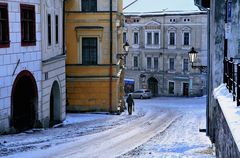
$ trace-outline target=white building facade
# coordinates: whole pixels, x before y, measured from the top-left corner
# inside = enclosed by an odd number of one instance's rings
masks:
[[[50,104],[47,104],[43,97],[48,95],[50,100],[51,89],[45,88],[49,85],[44,77],[48,76],[48,80],[56,80],[59,87],[59,95],[55,95],[55,90],[52,98],[59,96],[60,100],[59,108],[60,113],[57,120],[62,121],[65,116],[65,111],[63,111],[65,106],[65,95],[62,94],[66,92],[61,88],[65,86],[65,84],[62,78],[56,79],[59,75],[66,72],[63,67],[60,72],[46,75],[45,71],[49,71],[49,65],[53,64],[55,60],[53,61],[49,59],[62,53],[62,46],[56,47],[51,56],[44,48],[45,42],[45,38],[43,34],[46,23],[43,22],[44,10],[41,9],[45,1],[35,0],[22,0],[18,1],[12,0],[7,1],[0,1],[0,10],[1,14],[0,21],[1,25],[0,32],[0,107],[0,133],[17,132],[34,127],[48,127],[53,116],[51,116]],[[59,31],[59,43],[62,43],[62,33]],[[62,11],[59,7],[59,17],[62,17]],[[61,26],[60,31],[62,27],[61,21],[59,21],[59,25]],[[62,60],[60,65],[65,65]],[[60,7],[63,2],[59,1]],[[52,89],[57,89],[54,85]],[[56,29],[52,27],[54,31]]]
[[[41,8],[42,14],[41,18],[42,24],[42,39],[44,39],[42,42],[42,97],[43,117],[42,115],[44,126],[52,126],[57,123],[61,122],[65,118],[66,108],[66,90],[65,67],[65,53],[63,49],[64,45],[63,44],[63,0],[41,0]]]
[[[198,53],[199,59],[196,65],[207,66],[207,16],[205,12],[187,12],[179,11],[177,12],[147,13],[125,13],[125,24],[123,36],[123,43],[127,40],[131,47],[126,62],[126,80],[134,82],[134,90],[145,88],[151,89],[151,90],[155,96],[200,96],[206,93],[206,73],[202,72],[198,69],[192,69],[188,57],[188,53],[193,46]],[[128,93],[129,89],[125,86],[125,92]]]

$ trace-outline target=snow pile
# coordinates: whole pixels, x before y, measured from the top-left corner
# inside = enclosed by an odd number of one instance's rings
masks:
[[[239,149],[240,149],[240,134],[239,136],[240,130],[240,107],[237,107],[236,105],[236,101],[233,101],[232,94],[228,92],[228,91],[225,84],[221,84],[220,86],[215,89],[214,90],[214,98],[217,99],[224,115],[230,129],[234,139]]]
[[[83,114],[73,113],[69,113],[68,115],[67,113],[66,120],[62,123],[65,125],[79,123],[83,122],[96,120],[109,118],[111,117],[110,115],[96,114]]]
[[[219,87],[215,88],[213,93],[214,95],[214,97],[215,99],[226,98],[224,99],[228,98],[232,99],[232,97],[233,97],[231,93],[230,94],[227,88],[226,89],[226,84],[221,84]]]

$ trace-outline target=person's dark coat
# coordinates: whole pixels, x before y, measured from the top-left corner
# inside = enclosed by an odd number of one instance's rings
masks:
[[[126,101],[129,106],[134,105],[134,101],[131,95],[129,95],[126,100]]]
[[[133,110],[134,112],[134,101],[131,95],[131,93],[126,100],[126,101],[128,105],[128,112],[130,116],[132,113]]]

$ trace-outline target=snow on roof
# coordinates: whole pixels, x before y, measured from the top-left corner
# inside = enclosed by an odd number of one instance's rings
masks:
[[[221,84],[219,87],[215,88],[213,93],[215,98],[216,99],[217,99],[224,115],[231,132],[234,139],[238,147],[239,150],[240,148],[240,134],[239,136],[240,130],[240,108],[236,106],[236,100],[234,103],[232,96],[231,92],[230,94],[226,87],[226,84]]]
[[[124,12],[152,12],[152,11],[161,11],[161,10],[168,10],[168,11],[172,11],[172,10],[200,10],[198,9],[199,8],[194,5],[194,0],[137,0],[136,2],[134,2],[135,0],[123,0],[123,5],[125,8],[127,5],[128,7],[124,10]],[[130,6],[128,6],[129,4],[131,4]],[[134,2],[133,4],[130,3]]]
[[[124,15],[127,16],[157,16],[161,15],[159,16],[164,15],[182,15],[180,14],[184,15],[189,14],[187,15],[192,14],[206,14],[206,12],[205,11],[193,10],[184,11],[180,10],[177,10],[173,11],[164,11],[148,12],[124,12]]]

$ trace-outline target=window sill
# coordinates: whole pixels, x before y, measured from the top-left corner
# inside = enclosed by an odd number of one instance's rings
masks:
[[[21,45],[21,46],[25,47],[26,46],[36,46],[36,41],[32,42],[23,42],[22,40]]]
[[[0,44],[0,48],[9,48],[10,46],[10,42],[5,42]]]

